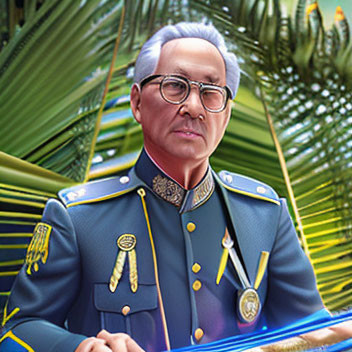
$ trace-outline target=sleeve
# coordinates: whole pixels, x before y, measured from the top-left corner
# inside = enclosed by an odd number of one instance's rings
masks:
[[[325,308],[323,304],[319,293],[317,289],[315,275],[311,264],[301,247],[298,240],[296,232],[287,208],[286,201],[282,199],[281,204],[281,210],[276,237],[270,256],[269,263],[267,299],[264,310],[267,323],[269,328],[276,328],[281,327],[320,311],[320,316],[330,317],[329,313]]]
[[[3,322],[4,328],[0,346],[0,352],[17,351],[31,351],[40,352],[63,351],[68,352],[73,351],[86,337],[81,335],[70,333],[64,326],[67,315],[79,291],[80,279],[80,258],[74,228],[68,213],[64,206],[56,200],[49,200],[44,211],[42,221],[37,225],[27,252],[26,260],[16,279],[7,305],[5,309]]]

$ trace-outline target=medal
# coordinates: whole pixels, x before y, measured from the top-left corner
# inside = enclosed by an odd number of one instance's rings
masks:
[[[230,236],[226,227],[224,238],[222,239],[223,251],[216,280],[216,283],[219,284],[227,263],[228,258],[229,256],[241,282],[243,289],[238,291],[238,295],[236,303],[236,309],[239,320],[243,323],[251,323],[255,321],[259,315],[261,310],[261,305],[258,293],[257,292],[266,269],[269,253],[263,251],[261,255],[257,275],[254,286],[252,287],[242,265],[234,248],[233,249],[234,242]]]
[[[251,323],[256,320],[256,319],[259,314],[261,309],[261,305],[260,300],[258,294],[256,290],[252,288],[246,288],[246,289],[238,291],[237,308],[237,313],[239,318],[242,323]]]
[[[111,292],[115,292],[119,281],[122,275],[125,264],[127,254],[128,252],[129,267],[129,271],[130,287],[132,292],[136,292],[138,288],[138,282],[137,263],[135,247],[136,245],[136,237],[132,234],[123,234],[118,238],[117,243],[119,250],[113,271],[110,280],[109,288]]]

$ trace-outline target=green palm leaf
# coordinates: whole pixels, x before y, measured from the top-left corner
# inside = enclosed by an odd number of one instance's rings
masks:
[[[49,198],[56,197],[57,191],[84,179],[88,168],[99,122],[99,114],[115,39],[115,57],[118,45],[117,27],[120,23],[120,34],[122,30],[124,9],[123,2],[105,1],[74,2],[70,1],[44,1],[38,9],[32,1],[24,4],[25,24],[14,32],[13,27],[15,9],[9,1],[11,9],[7,12],[10,25],[6,30],[1,26],[2,33],[10,38],[9,42],[1,47],[0,58],[0,85],[2,89],[0,114],[2,126],[0,133],[0,171],[0,311],[8,295],[13,281],[22,264],[35,224],[39,221],[46,202]]]
[[[89,174],[89,179],[94,179],[108,176],[112,174],[120,173],[125,173],[128,168],[132,167],[136,160],[142,147],[143,139],[141,127],[136,123],[129,108],[129,94],[132,83],[133,71],[133,66],[142,45],[147,38],[151,35],[154,30],[164,24],[169,17],[183,19],[183,7],[180,1],[154,0],[149,1],[135,1],[135,6],[129,6],[126,10],[127,25],[125,29],[124,38],[115,65],[107,96],[107,103],[104,108],[98,137],[95,152]]]
[[[278,2],[266,0],[250,2],[237,0],[235,10],[241,9],[241,14],[252,14],[239,17],[239,12],[234,10],[234,2],[224,1],[207,8],[204,13],[220,28],[227,32],[228,40],[235,43],[234,50],[244,63],[242,66],[255,83],[260,92],[258,96],[262,101],[280,161],[297,224],[304,248],[311,260],[317,275],[318,285],[324,301],[330,309],[338,309],[351,303],[351,282],[352,264],[350,239],[351,231],[351,173],[350,169],[351,145],[351,115],[352,106],[349,102],[351,94],[349,27],[339,7],[334,25],[331,30],[325,30],[322,23],[322,18],[317,1],[299,0],[296,9],[295,21],[283,16]],[[205,10],[205,1],[197,0],[190,2],[192,7]],[[229,9],[221,16],[220,5]],[[228,164],[236,161],[229,158]],[[217,13],[216,17],[208,14]],[[262,19],[259,23],[256,18]]]
[[[26,226],[26,231],[14,227],[9,231],[2,231],[6,240],[3,245],[26,246],[30,226],[35,223],[44,203],[57,189],[84,178],[95,146],[89,178],[95,178],[126,170],[133,165],[142,144],[142,132],[130,113],[128,97],[133,64],[140,46],[153,30],[167,21],[198,20],[203,15],[205,21],[213,22],[224,33],[231,48],[237,53],[247,77],[243,80],[229,126],[223,141],[211,159],[215,170],[223,168],[257,178],[273,186],[281,195],[289,196],[303,245],[311,260],[317,275],[319,289],[328,308],[338,309],[351,303],[351,194],[349,190],[351,186],[351,103],[351,47],[348,22],[339,8],[333,27],[327,31],[323,25],[323,17],[315,1],[299,0],[294,18],[283,15],[279,0],[242,0],[211,2],[204,0],[176,1],[138,0],[125,3],[126,14],[119,51],[105,98],[107,102],[102,112],[103,93],[118,25],[122,17],[122,2],[92,0],[79,7],[74,1],[44,1],[39,10],[32,4],[23,10],[25,23],[19,31],[15,18],[21,20],[14,9],[10,27],[0,29],[3,40],[0,46],[0,85],[6,88],[0,98],[0,112],[4,128],[0,132],[0,149],[8,153],[3,159],[13,155],[67,177],[60,180],[52,174],[40,189],[41,176],[37,169],[18,176],[13,166],[0,169],[6,180],[0,184],[0,199],[5,205],[0,220],[7,226]],[[2,271],[13,276],[20,257],[0,260]],[[25,234],[20,242],[10,242],[20,233]],[[0,3],[0,22],[5,20]],[[41,55],[49,52],[45,61]]]
[[[2,128],[0,132],[0,150],[20,158],[67,176],[77,181],[82,181],[85,176],[98,115],[113,47],[117,32],[117,28],[123,7],[123,1],[102,1],[95,0],[82,3],[78,1],[44,1],[36,12],[32,8],[26,9],[31,13],[21,29],[0,52],[0,84],[2,91],[0,98],[0,115],[2,119]]]

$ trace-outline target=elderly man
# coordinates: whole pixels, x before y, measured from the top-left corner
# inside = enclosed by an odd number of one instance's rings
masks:
[[[26,263],[17,278],[4,317],[5,330],[1,351],[75,351],[79,352],[102,351],[158,351],[212,341],[234,335],[261,329],[264,325],[276,328],[310,315],[328,316],[317,291],[314,275],[309,262],[300,247],[286,205],[270,187],[255,180],[227,172],[216,175],[209,165],[209,158],[222,138],[231,115],[231,100],[235,97],[239,81],[239,70],[235,56],[227,51],[223,39],[214,27],[191,23],[164,27],[145,43],[136,63],[134,84],[131,93],[131,106],[135,119],[143,126],[144,148],[129,176],[117,177],[90,183],[60,192],[61,201],[50,200],[36,229],[26,257]],[[297,343],[305,345],[307,340],[300,339]]]

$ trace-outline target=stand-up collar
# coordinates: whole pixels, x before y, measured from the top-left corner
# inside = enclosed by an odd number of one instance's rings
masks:
[[[199,184],[191,190],[186,190],[175,181],[163,172],[150,158],[144,149],[143,150],[135,166],[135,170],[138,177],[145,182],[150,189],[160,197],[163,199],[179,208],[179,212],[184,212],[189,211],[201,205],[210,197],[214,190],[215,185],[210,166],[205,175]]]

